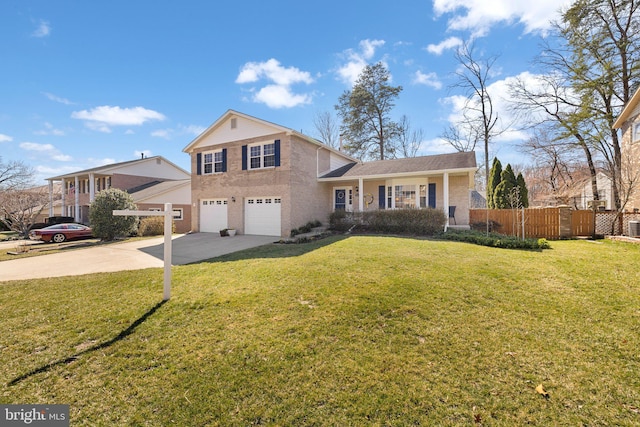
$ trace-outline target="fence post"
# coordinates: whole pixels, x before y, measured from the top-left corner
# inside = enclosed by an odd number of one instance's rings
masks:
[[[571,213],[571,207],[565,205],[565,206],[558,206],[559,212],[559,236],[562,240],[562,238],[572,238]]]

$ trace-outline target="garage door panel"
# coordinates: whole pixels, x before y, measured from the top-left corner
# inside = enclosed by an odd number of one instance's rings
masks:
[[[228,203],[226,199],[208,199],[204,200],[201,200],[200,207],[200,232],[217,232],[222,229],[227,228],[228,220]]]
[[[245,199],[245,234],[276,236],[281,236],[281,199],[278,197],[250,197]]]

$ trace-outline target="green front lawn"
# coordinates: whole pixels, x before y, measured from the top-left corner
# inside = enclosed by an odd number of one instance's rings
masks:
[[[272,245],[189,266],[174,267],[172,300],[162,305],[162,269],[0,284],[1,335],[0,340],[0,403],[70,403],[73,425],[398,425],[640,425],[640,249],[638,245],[611,242],[553,241],[551,250],[537,252],[495,249],[463,243],[367,236],[343,238],[336,237],[302,245]],[[540,383],[551,396],[547,399],[534,390]]]

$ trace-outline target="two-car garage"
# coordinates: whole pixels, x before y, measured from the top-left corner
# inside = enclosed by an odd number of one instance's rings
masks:
[[[244,200],[244,234],[253,235],[281,236],[281,197],[246,197]],[[200,201],[200,232],[217,232],[221,229],[227,228],[232,224],[229,224],[230,215],[229,208],[230,207],[228,199],[208,199]]]

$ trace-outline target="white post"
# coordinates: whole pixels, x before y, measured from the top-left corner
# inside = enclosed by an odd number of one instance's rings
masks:
[[[363,182],[363,178],[359,178],[358,187],[358,200],[359,212],[363,212],[364,210],[364,193]]]
[[[152,211],[130,210],[114,210],[112,215],[121,216],[164,216],[164,281],[163,300],[166,301],[170,299],[171,283],[171,272],[172,250],[172,217],[178,215],[178,213],[174,213],[172,207],[172,203],[165,203],[165,208],[164,212]]]
[[[172,235],[172,218],[173,214],[172,203],[165,203],[164,222],[164,285],[163,300],[167,302],[170,298],[171,284],[171,279],[172,243],[171,239]]]
[[[443,180],[443,184],[444,212],[446,217],[445,230],[446,232],[450,225],[449,220],[449,173],[444,171]]]

